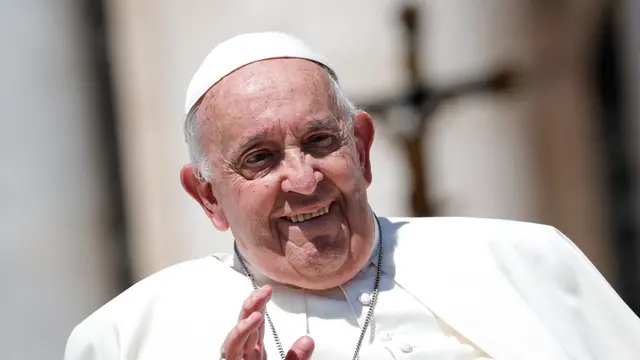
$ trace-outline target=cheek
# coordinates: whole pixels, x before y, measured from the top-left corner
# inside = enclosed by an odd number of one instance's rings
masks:
[[[361,170],[356,159],[348,152],[344,152],[342,153],[338,153],[324,159],[321,165],[321,170],[326,177],[345,193],[349,194],[349,193],[358,189],[361,187],[366,186]]]
[[[232,210],[234,214],[234,218],[236,218],[241,222],[246,222],[247,218],[256,220],[261,223],[268,220],[277,194],[278,189],[277,182],[268,176],[260,179],[248,181],[243,178],[235,180],[229,184],[228,193],[232,196],[228,196],[225,202],[225,206]]]

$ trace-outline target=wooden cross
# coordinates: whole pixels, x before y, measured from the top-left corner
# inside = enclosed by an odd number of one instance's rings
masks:
[[[474,80],[443,89],[432,88],[424,83],[421,78],[418,59],[420,30],[419,26],[421,22],[418,8],[412,5],[402,7],[401,18],[405,33],[406,52],[405,57],[409,86],[401,95],[372,102],[359,104],[374,117],[391,125],[395,124],[390,119],[389,112],[399,108],[410,108],[418,117],[415,128],[396,135],[403,148],[410,165],[413,185],[411,196],[411,205],[414,216],[433,216],[437,214],[437,209],[433,202],[428,199],[429,190],[427,173],[428,167],[422,154],[425,146],[424,133],[428,121],[440,104],[450,99],[477,92],[505,92],[511,89],[515,82],[515,73],[506,69],[495,73],[485,78]]]

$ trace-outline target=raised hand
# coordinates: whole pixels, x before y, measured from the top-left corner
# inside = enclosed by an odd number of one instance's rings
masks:
[[[263,342],[265,327],[265,318],[264,313],[267,303],[271,297],[272,293],[271,287],[267,285],[259,289],[253,291],[249,297],[244,302],[238,318],[238,322],[230,331],[224,341],[221,350],[221,358],[229,360],[261,360],[266,359],[266,355]],[[309,337],[303,336],[294,343],[286,355],[285,360],[306,360],[310,358],[314,348],[314,341]]]

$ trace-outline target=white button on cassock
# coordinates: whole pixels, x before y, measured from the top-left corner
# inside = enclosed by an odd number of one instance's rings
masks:
[[[371,296],[367,293],[362,293],[359,298],[359,302],[360,301],[362,305],[367,306],[370,304],[371,300]]]
[[[403,344],[400,349],[403,353],[409,353],[413,351],[413,347],[411,345],[407,344]]]

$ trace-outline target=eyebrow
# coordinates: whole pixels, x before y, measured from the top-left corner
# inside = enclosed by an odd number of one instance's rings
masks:
[[[323,119],[314,120],[304,125],[303,127],[306,131],[310,132],[314,131],[323,130],[339,131],[340,127],[335,118],[325,118]]]
[[[242,139],[235,144],[232,148],[230,152],[231,156],[238,156],[241,152],[255,144],[266,141],[272,135],[272,131],[268,129],[263,129],[258,132],[251,135]]]

